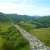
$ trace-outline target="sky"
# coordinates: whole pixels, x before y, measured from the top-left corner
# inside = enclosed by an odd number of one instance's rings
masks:
[[[0,0],[0,12],[7,13],[13,13],[23,15],[28,15],[32,16],[37,15],[43,16],[46,15],[50,15],[50,0]]]

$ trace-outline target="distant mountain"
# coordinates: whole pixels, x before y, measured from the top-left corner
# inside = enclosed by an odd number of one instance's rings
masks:
[[[23,15],[11,14],[5,14],[0,12],[0,22],[8,22],[6,21],[16,22],[25,21],[23,22],[32,21],[34,19],[35,21],[35,17],[27,16],[28,15]]]
[[[50,16],[44,16],[37,19],[38,24],[39,23],[43,24],[44,27],[50,27]]]
[[[4,22],[9,20],[6,15],[0,12],[0,22]]]
[[[0,12],[0,22],[9,22],[18,23],[22,22],[26,23],[30,23],[30,24],[34,25],[34,24],[38,26],[36,27],[50,27],[50,16],[41,16],[43,17],[37,16],[30,16],[24,15],[12,14],[5,14]]]

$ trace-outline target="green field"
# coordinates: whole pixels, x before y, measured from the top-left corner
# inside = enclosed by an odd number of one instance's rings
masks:
[[[30,50],[29,43],[26,39],[24,39],[22,35],[20,33],[15,27],[10,24],[4,23],[0,23],[0,50]]]
[[[50,47],[50,28],[41,28],[39,29],[34,29],[32,30],[32,34],[36,36],[38,38],[43,42],[44,42],[44,44]]]

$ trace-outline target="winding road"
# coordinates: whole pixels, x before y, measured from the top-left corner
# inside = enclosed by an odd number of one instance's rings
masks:
[[[29,41],[30,46],[31,50],[50,50],[50,48],[44,45],[44,43],[43,43],[38,39],[34,36],[32,35],[28,32],[23,29],[19,26],[18,25],[14,25],[19,31],[24,38]]]

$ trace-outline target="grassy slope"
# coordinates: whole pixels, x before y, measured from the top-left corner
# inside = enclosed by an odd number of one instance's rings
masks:
[[[14,30],[11,30],[11,29],[7,29],[10,28],[12,25],[11,24],[7,24],[7,23],[0,23],[0,33],[4,32],[3,33],[9,32],[9,34],[7,34],[7,36],[5,35],[7,37],[10,34],[11,36],[8,37],[11,39],[10,42],[11,42],[10,44],[12,43],[11,40],[13,40],[13,38],[16,44],[16,45],[19,45],[19,47],[17,46],[16,49],[13,50],[29,50],[30,48],[29,48],[29,45],[28,42],[22,36],[22,35],[20,35],[20,33],[16,30],[16,32],[13,33],[13,31],[15,31],[15,29]],[[5,43],[6,39],[5,38],[3,38],[4,35],[3,34],[2,35],[0,34],[0,42],[3,47],[4,44],[3,43]],[[1,50],[3,50],[2,47],[0,46]],[[9,38],[8,41],[6,43],[8,43],[9,42]],[[11,33],[13,34],[11,35]],[[2,43],[1,41],[3,41]],[[5,45],[5,47],[7,46]],[[22,45],[24,45],[23,47]],[[15,40],[15,39],[17,39]],[[25,44],[27,44],[25,45]],[[13,28],[12,28],[13,29]],[[10,32],[9,31],[10,31]],[[12,38],[12,39],[11,39]],[[5,39],[5,40],[4,39]],[[13,47],[12,47],[13,48]]]

